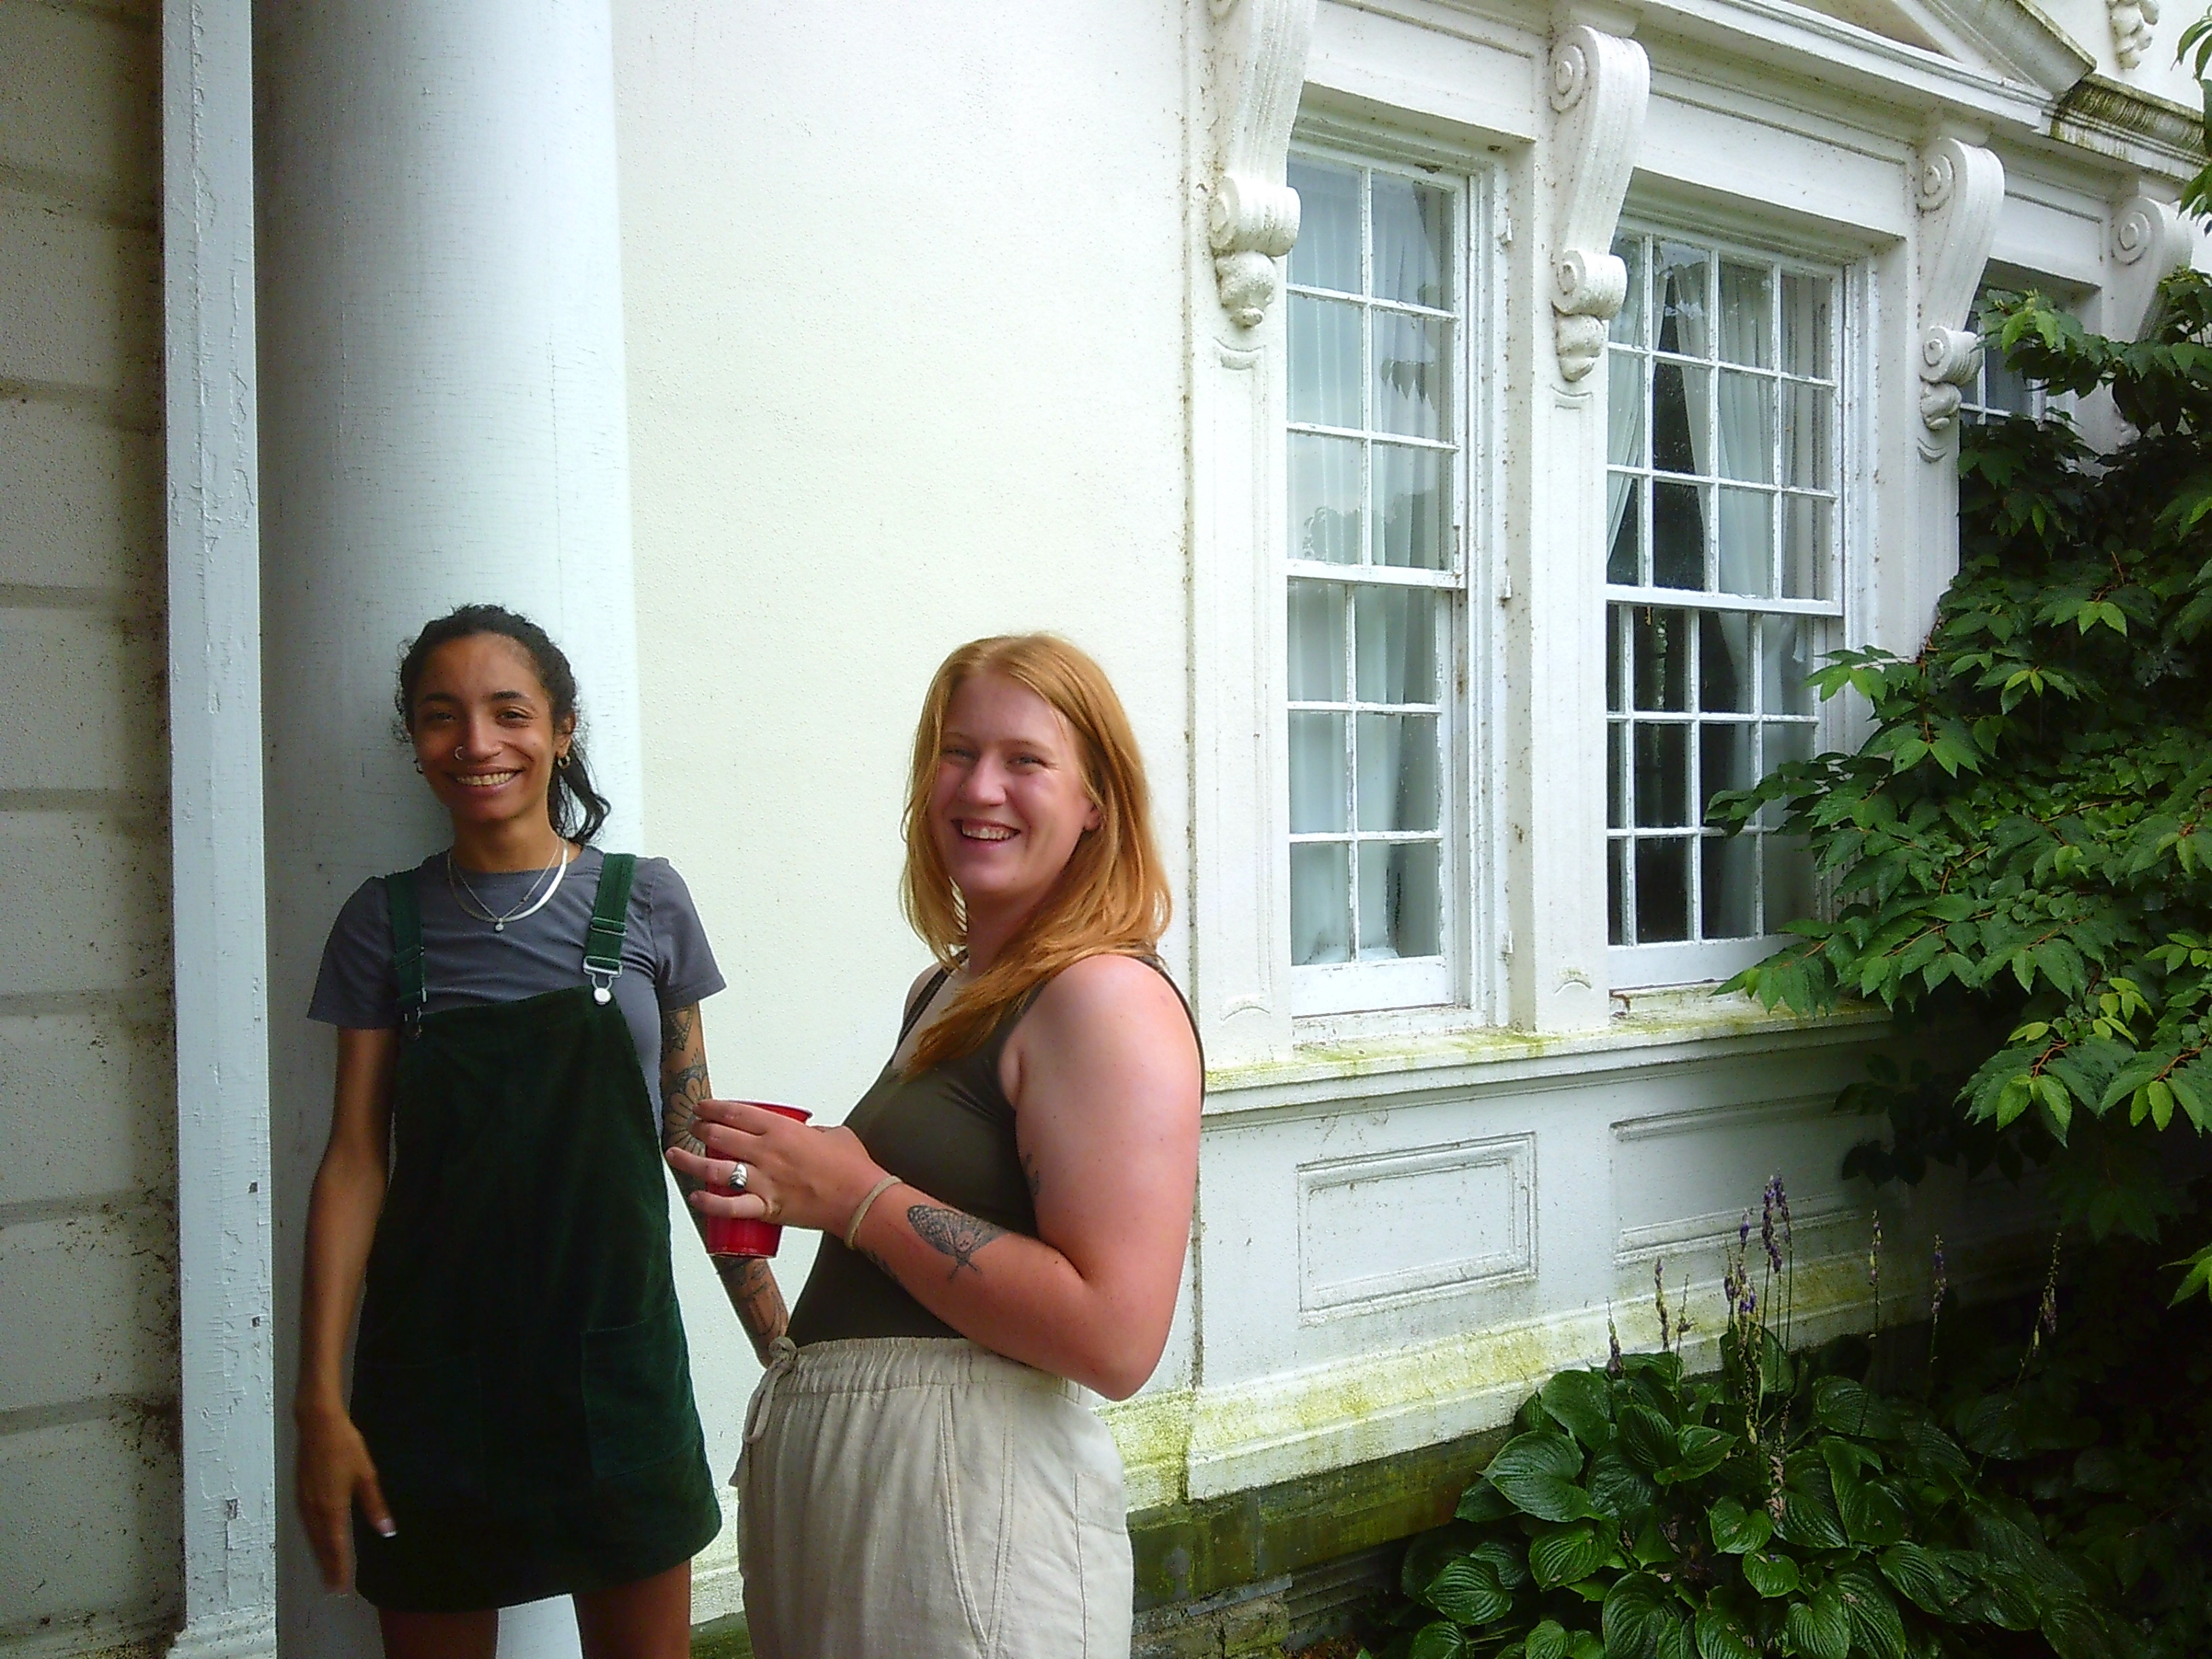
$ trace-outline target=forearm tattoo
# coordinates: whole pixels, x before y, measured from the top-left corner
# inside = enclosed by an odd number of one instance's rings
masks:
[[[1031,1154],[1025,1151],[1017,1154],[1032,1202],[1041,1194],[1042,1179],[1041,1170]]]
[[[719,1257],[714,1259],[726,1296],[757,1353],[765,1364],[773,1341],[785,1334],[788,1321],[787,1310],[768,1260],[751,1257]]]
[[[953,1259],[950,1277],[956,1278],[963,1267],[981,1274],[973,1258],[1006,1231],[1002,1228],[957,1210],[924,1203],[910,1206],[906,1214],[915,1234],[937,1251]]]
[[[695,1133],[696,1105],[708,1096],[708,1067],[695,1006],[664,1012],[661,1023],[663,1099],[662,1144],[704,1156],[708,1149]],[[679,1178],[686,1191],[696,1188],[696,1181]]]
[[[677,1147],[704,1157],[709,1151],[696,1133],[697,1105],[711,1096],[708,1066],[696,1006],[664,1012],[661,1024],[661,1061],[663,1088],[662,1141],[664,1147]],[[765,1361],[770,1344],[785,1332],[788,1313],[768,1261],[759,1258],[720,1257],[714,1258],[726,1295],[757,1354]],[[678,1175],[678,1187],[688,1194],[702,1185],[696,1178]],[[691,1219],[703,1235],[704,1218],[694,1211]]]

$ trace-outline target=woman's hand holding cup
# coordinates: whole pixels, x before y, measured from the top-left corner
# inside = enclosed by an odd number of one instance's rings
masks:
[[[672,1147],[666,1158],[677,1172],[701,1183],[688,1201],[708,1218],[806,1227],[836,1233],[844,1227],[853,1211],[883,1174],[854,1133],[842,1127],[811,1128],[797,1109],[743,1101],[705,1100],[696,1105],[692,1133],[707,1149],[705,1156]],[[745,1166],[742,1187],[733,1188],[731,1176],[739,1163]],[[755,1254],[751,1249],[715,1252]]]

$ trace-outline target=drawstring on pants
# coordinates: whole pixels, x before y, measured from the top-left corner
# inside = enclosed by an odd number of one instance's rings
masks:
[[[772,1402],[777,1384],[796,1360],[798,1350],[788,1336],[780,1336],[772,1342],[768,1364],[750,1399],[745,1417],[742,1447],[738,1462],[728,1481],[732,1486],[741,1486],[745,1457],[765,1431],[769,1408]]]

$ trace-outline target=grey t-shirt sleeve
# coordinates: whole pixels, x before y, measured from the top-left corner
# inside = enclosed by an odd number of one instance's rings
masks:
[[[314,1021],[354,1030],[394,1030],[399,1024],[392,939],[384,880],[380,877],[367,879],[342,908],[327,939],[307,1016]]]
[[[659,1005],[665,1010],[690,1006],[724,989],[726,982],[720,972],[694,902],[683,879],[665,859],[641,860],[640,897],[652,949]]]

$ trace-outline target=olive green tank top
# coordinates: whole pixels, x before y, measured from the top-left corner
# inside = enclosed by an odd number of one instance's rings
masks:
[[[1038,1235],[1033,1196],[1020,1164],[1014,1109],[1000,1084],[1000,1063],[1006,1042],[1036,997],[1034,991],[1010,1007],[982,1045],[908,1079],[896,1066],[896,1051],[950,976],[941,969],[914,1001],[902,1024],[893,1058],[845,1120],[880,1167],[937,1201],[1014,1233]],[[825,1231],[811,1273],[789,1322],[788,1336],[798,1347],[829,1340],[883,1337],[957,1337],[960,1334],[923,1307],[891,1277]],[[1164,967],[1146,960],[1166,978]]]

